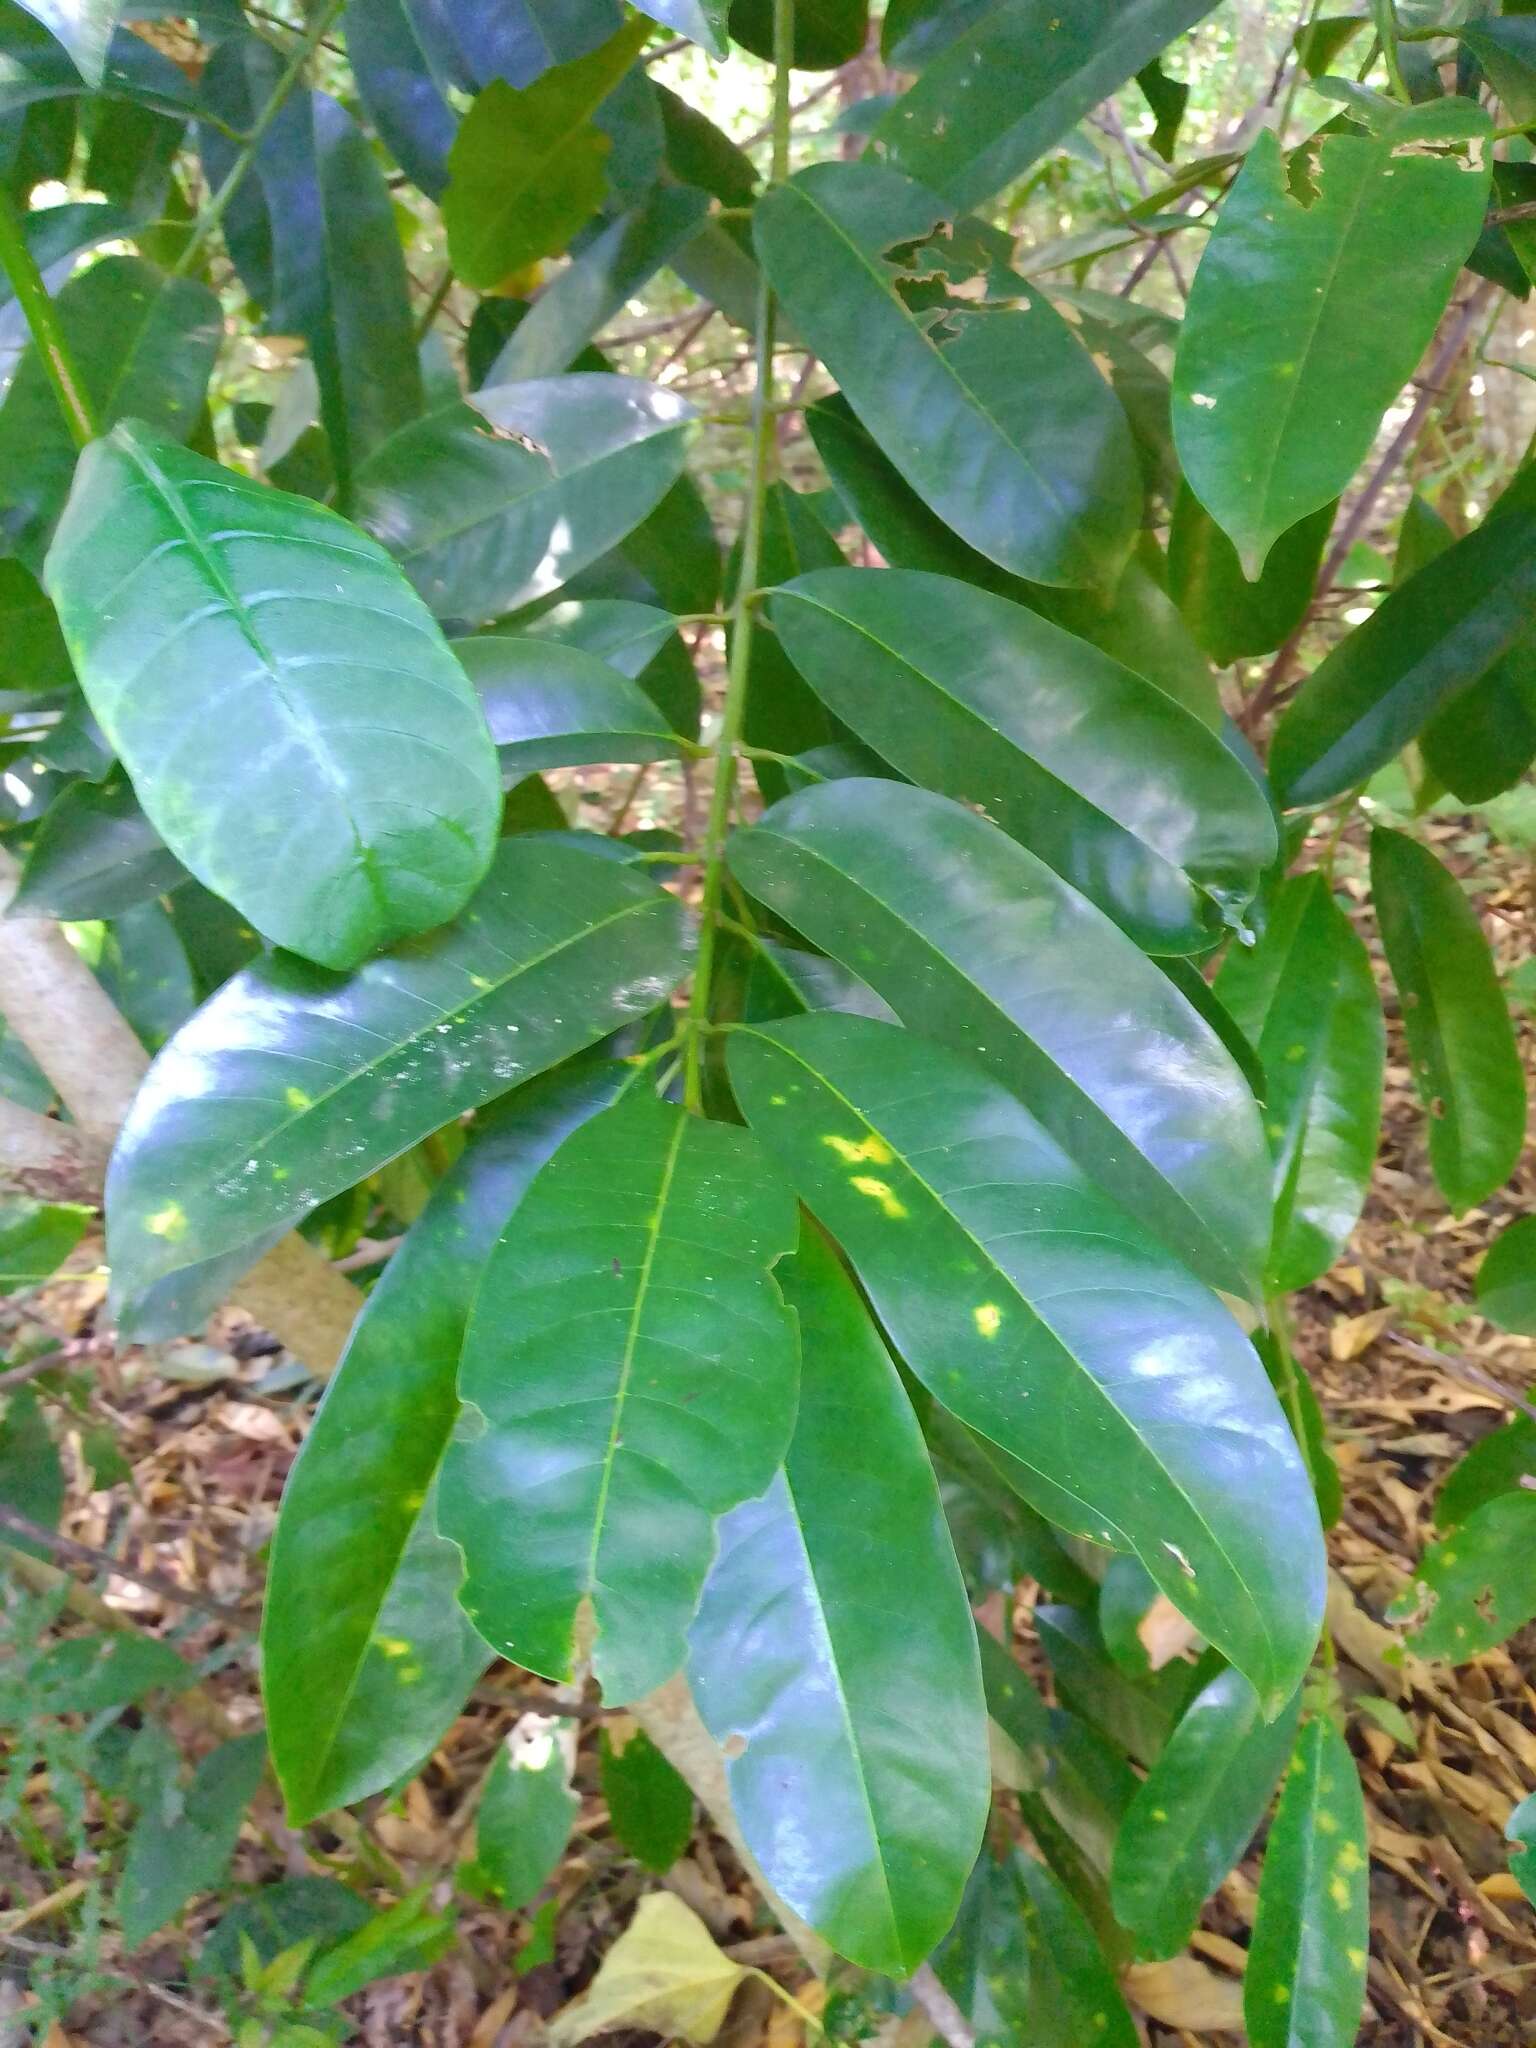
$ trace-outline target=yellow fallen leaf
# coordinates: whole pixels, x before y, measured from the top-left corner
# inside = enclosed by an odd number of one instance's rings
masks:
[[[1181,1955],[1166,1961],[1132,1965],[1124,1974],[1123,1987],[1128,1997],[1146,2013],[1168,2027],[1194,2032],[1243,2030],[1241,1985],[1230,1978],[1222,1976],[1190,1955]]]
[[[643,1897],[629,1926],[609,1951],[589,1989],[551,2019],[547,2029],[550,2048],[568,2048],[613,2028],[633,2028],[681,2039],[705,2048],[719,2032],[734,1993],[748,1970],[719,1951],[703,1922],[674,1894],[663,1890]]]

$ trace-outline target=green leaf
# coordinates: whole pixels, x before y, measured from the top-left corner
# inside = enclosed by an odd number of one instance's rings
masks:
[[[685,913],[676,901],[629,868],[534,834],[503,841],[486,882],[460,920],[396,955],[379,958],[344,978],[280,956],[257,962],[229,981],[167,1045],[141,1088],[118,1141],[108,1179],[109,1249],[120,1323],[172,1335],[213,1306],[197,1268],[225,1253],[252,1262],[262,1246],[304,1214],[473,1107],[556,1064],[661,1001],[685,969]]]
[[[775,632],[758,632],[752,636],[742,734],[747,744],[783,754],[796,755],[848,738],[847,728],[828,712]],[[845,567],[845,559],[837,542],[811,511],[804,495],[776,479],[765,494],[759,535],[758,584],[764,587],[786,583],[806,571]],[[783,763],[759,761],[752,770],[767,801],[778,800],[792,785]],[[739,543],[728,566],[727,583],[733,588],[740,565]]]
[[[1245,578],[1234,547],[1186,483],[1181,486],[1174,510],[1168,549],[1168,588],[1198,641],[1220,667],[1279,648],[1306,614],[1337,506],[1330,502],[1279,536],[1256,583]]]
[[[691,1632],[689,1677],[705,1723],[724,1749],[733,1809],[770,1886],[838,1951],[866,1967],[905,1977],[951,1924],[980,1843],[988,1805],[985,1715],[973,1624],[922,1438],[894,1366],[831,1249],[808,1224],[783,1285],[801,1323],[803,1363],[799,1415],[783,1471],[763,1497],[737,1509],[721,1529],[720,1551]]]
[[[131,1951],[166,1924],[193,1895],[215,1888],[223,1879],[236,1844],[242,1817],[261,1780],[266,1757],[265,1738],[259,1732],[224,1743],[204,1757],[184,1795],[169,1802],[171,1811],[152,1806],[140,1814],[129,1834],[116,1904],[125,1944]]]
[[[73,782],[50,807],[36,833],[8,914],[74,921],[111,918],[174,887],[185,878],[186,870],[164,845],[124,779],[104,784]]]
[[[603,1730],[601,1748],[601,1787],[615,1836],[621,1845],[651,1872],[664,1875],[687,1849],[693,1826],[693,1796],[687,1784],[642,1729],[633,1729],[620,1749],[607,1729]]]
[[[1536,642],[1527,637],[1435,716],[1420,738],[1420,755],[1427,771],[1466,805],[1482,804],[1515,785],[1536,759]]]
[[[1320,1716],[1304,1724],[1290,1762],[1275,1822],[1270,1830],[1244,1984],[1244,2015],[1251,2048],[1348,2048],[1355,2042],[1365,2000],[1369,1929],[1366,1815],[1358,1777],[1347,1743],[1329,1719]]]
[[[1482,1259],[1475,1281],[1476,1299],[1481,1312],[1501,1328],[1522,1335],[1536,1335],[1536,1217],[1522,1217],[1504,1228]]]
[[[413,0],[347,0],[344,19],[347,53],[360,100],[391,155],[417,186],[432,199],[440,198],[448,177],[448,159],[458,121],[429,52],[430,15]]]
[[[24,1384],[8,1396],[0,1420],[0,1503],[50,1531],[59,1525],[65,1496],[65,1478],[59,1452],[34,1389]],[[51,1553],[26,1537],[3,1532],[0,1542],[30,1555],[47,1558]]]
[[[731,1033],[728,1066],[742,1112],[783,1164],[801,1197],[843,1247],[901,1357],[940,1402],[1013,1460],[1018,1488],[1034,1506],[1074,1534],[1136,1551],[1168,1597],[1255,1682],[1272,1714],[1289,1698],[1312,1652],[1321,1604],[1321,1541],[1309,1485],[1289,1430],[1253,1352],[1225,1310],[1073,1167],[1032,1116],[968,1059],[869,1020],[824,1013]],[[1155,1355],[1160,1370],[1148,1378],[1136,1362]]]
[[[499,820],[499,775],[478,702],[428,614],[380,550],[325,508],[256,484],[130,424],[87,449],[44,573],[92,711],[130,775],[146,814],[174,855],[269,938],[329,967],[348,968],[391,941],[439,924],[459,912],[487,869]]]
[[[493,634],[457,641],[453,648],[478,693],[506,780],[547,768],[598,763],[641,762],[677,757],[684,747],[645,692],[596,655],[543,638]]]
[[[942,192],[957,211],[990,200],[1061,140],[1092,110],[1213,9],[1213,0],[1126,0],[1111,10],[1094,0],[983,0],[951,17],[963,26],[943,37],[915,86],[899,98],[875,129],[875,143],[886,148],[897,167]]]
[[[839,396],[809,407],[805,420],[819,455],[841,497],[885,560],[894,567],[943,574],[1012,599],[1095,646],[1154,683],[1215,731],[1222,722],[1221,705],[1203,656],[1168,596],[1134,557],[1126,564],[1112,595],[1050,588],[1008,575],[949,530],[923,503]]]
[[[539,1716],[534,1727],[500,1746],[476,1814],[475,1854],[479,1872],[488,1880],[505,1911],[517,1911],[534,1899],[552,1876],[566,1850],[581,1801],[570,1785],[570,1767],[561,1733],[570,1723],[550,1722]]]
[[[766,1487],[790,1437],[798,1369],[795,1329],[769,1268],[794,1242],[793,1198],[746,1132],[699,1120],[640,1088],[569,1136],[536,1178],[489,1260],[468,1330],[458,1386],[467,1411],[443,1466],[440,1525],[466,1556],[461,1602],[491,1644],[543,1676],[569,1678],[577,1650],[578,1608],[591,1610],[593,1667],[609,1703],[637,1697],[670,1677],[685,1657],[685,1632],[713,1553],[715,1517]]]
[[[1156,125],[1150,138],[1150,146],[1167,163],[1172,163],[1177,146],[1178,135],[1189,101],[1190,87],[1187,82],[1172,78],[1163,68],[1160,62],[1155,59],[1136,72],[1136,82],[1153,114]]]
[[[569,264],[546,284],[494,363],[486,385],[556,376],[570,367],[590,341],[697,233],[709,211],[707,194],[693,188],[658,185],[637,208],[619,214],[575,254]]]
[[[855,59],[865,47],[869,12],[868,0],[796,0],[792,20],[791,64],[796,69],[833,70]],[[773,0],[730,0],[729,25],[731,38],[764,61],[773,61]]]
[[[63,45],[86,84],[96,89],[103,81],[108,50],[121,9],[119,0],[18,0],[20,4]]]
[[[1536,1537],[1536,1492],[1522,1488],[1483,1501],[1457,1528],[1428,1547],[1415,1572],[1411,1587],[1392,1605],[1387,1618],[1410,1627],[1410,1646],[1420,1655],[1459,1664],[1497,1646],[1536,1615],[1536,1577],[1530,1566]]]
[[[1268,1291],[1281,1294],[1309,1286],[1335,1261],[1357,1224],[1370,1183],[1380,1130],[1385,1058],[1385,1024],[1369,955],[1321,871],[1283,880],[1269,900],[1267,926],[1256,946],[1230,948],[1214,985],[1216,996],[1258,1052],[1265,1076],[1264,1119],[1274,1163],[1275,1223],[1266,1276]]]
[[[1175,1664],[1149,1681],[1129,1678],[1108,1655],[1100,1630],[1092,1615],[1071,1607],[1040,1603],[1035,1610],[1040,1643],[1051,1669],[1056,1699],[1141,1765],[1150,1765],[1166,1743],[1190,1684],[1188,1667]]]
[[[1456,1529],[1481,1505],[1503,1494],[1536,1489],[1536,1420],[1522,1414],[1492,1431],[1473,1444],[1447,1474],[1434,1501],[1434,1522],[1442,1530]]]
[[[968,1049],[1020,1096],[1077,1162],[1214,1284],[1244,1292],[1262,1266],[1270,1227],[1263,1135],[1247,1085],[1215,1035],[1152,964],[1102,914],[988,821],[941,796],[892,784],[851,779],[798,793],[732,841],[728,858],[740,882],[802,935],[869,983],[913,1030]]]
[[[472,623],[510,612],[557,588],[633,531],[659,504],[680,474],[691,435],[692,408],[675,394],[634,379],[582,373],[481,390],[470,402],[436,413],[400,431],[379,449],[359,473],[354,507],[359,523],[388,548],[438,617]]]
[[[12,686],[39,691],[69,687],[75,679],[54,609],[32,574],[19,561],[0,558],[0,663]]]
[[[182,1690],[196,1682],[192,1669],[167,1643],[141,1632],[71,1638],[53,1643],[32,1666],[28,1681],[28,1705],[37,1714],[77,1713],[91,1715],[137,1703],[153,1690]]]
[[[622,599],[590,599],[561,602],[534,618],[517,620],[518,632],[527,637],[589,652],[637,683],[663,715],[671,731],[696,740],[700,722],[700,692],[697,674],[677,634],[676,621],[669,613],[649,605]]]
[[[1116,1918],[1136,1936],[1139,1954],[1162,1958],[1181,1952],[1198,1922],[1201,1907],[1244,1852],[1262,1820],[1293,1744],[1300,1710],[1300,1694],[1273,1721],[1263,1721],[1255,1689],[1235,1670],[1226,1670],[1205,1686],[1188,1706],[1125,1814],[1115,1848],[1112,1896]]]
[[[1510,1855],[1510,1868],[1529,1900],[1536,1904],[1536,1794],[1531,1794],[1520,1802],[1511,1813],[1506,1824],[1505,1837],[1519,1851]]]
[[[163,901],[150,900],[129,907],[103,927],[99,954],[90,961],[95,975],[148,1051],[155,1052],[190,1018],[199,1001],[193,969],[172,918]]]
[[[1029,2037],[1032,2048],[1076,2048],[1091,2042],[1095,2048],[1135,2048],[1140,2037],[1091,1927],[1061,1885],[1041,1863],[1018,1850],[1013,1863],[1022,1891],[1022,1903],[1030,1950],[1034,2026]]]
[[[273,1761],[295,1826],[390,1785],[429,1754],[491,1656],[455,1603],[463,1560],[437,1532],[431,1494],[458,1410],[455,1379],[470,1307],[487,1256],[534,1174],[570,1131],[610,1100],[626,1073],[615,1063],[588,1063],[538,1080],[509,1097],[471,1141],[395,1254],[367,1301],[286,1487],[275,1536],[263,1627],[263,1682]]]
[[[833,569],[800,577],[770,598],[768,616],[790,657],[834,715],[913,781],[975,805],[1111,916],[1140,944],[1155,952],[1203,950],[1222,919],[1238,915],[1278,850],[1273,818],[1256,782],[1214,734],[1161,691],[1087,644],[1008,600],[948,579],[901,571]]]
[[[1031,2038],[1030,1948],[1021,1906],[1020,1883],[1009,1859],[1000,1863],[985,1845],[969,1877],[956,1922],[933,1956],[934,1973],[969,2022],[979,2048],[1016,2048],[1017,2043]]]
[[[427,1902],[433,1883],[424,1881],[393,1906],[371,1918],[320,1957],[311,1968],[305,1986],[305,1999],[314,2006],[331,2007],[377,1979],[424,1969],[453,1944],[454,1928],[451,1918],[428,1910]]]
[[[640,11],[650,18],[703,47],[714,58],[724,60],[728,53],[727,17],[729,0],[645,0]]]
[[[9,1288],[36,1285],[53,1274],[75,1248],[91,1224],[92,1211],[74,1204],[53,1204],[9,1196],[0,1202],[0,1287]]]
[[[1489,185],[1486,146],[1481,169],[1413,146],[1488,134],[1488,116],[1469,101],[1439,100],[1426,107],[1392,109],[1378,134],[1334,133],[1322,140],[1311,204],[1292,195],[1278,140],[1261,129],[1222,208],[1192,285],[1173,372],[1173,428],[1178,454],[1191,488],[1235,546],[1245,576],[1256,579],[1278,537],[1338,497],[1370,449],[1381,418],[1428,347],[1464,259],[1480,231]],[[1250,314],[1262,302],[1265,319],[1255,328]]]
[[[1377,828],[1371,838],[1371,884],[1384,948],[1398,993],[1417,1091],[1428,1112],[1428,1149],[1434,1176],[1451,1207],[1459,1213],[1484,1198],[1513,1172],[1523,1148],[1526,1106],[1525,1080],[1507,1005],[1478,917],[1461,887],[1426,847],[1398,832]]]
[[[800,335],[823,360],[861,421],[933,513],[999,567],[1046,584],[1106,584],[1125,561],[1139,519],[1140,491],[1129,428],[1120,405],[1066,324],[1034,289],[1020,282],[1021,308],[938,307],[955,334],[946,342],[909,309],[896,288],[904,274],[888,253],[894,245],[925,240],[945,214],[944,202],[900,174],[868,161],[814,165],[759,200],[753,217],[758,256]]]
[[[1290,806],[1319,806],[1355,787],[1385,765],[1445,707],[1489,672],[1528,635],[1536,588],[1536,499],[1527,480],[1516,484],[1483,525],[1430,560],[1390,593],[1367,622],[1346,637],[1320,664],[1281,719],[1271,747],[1268,767],[1280,800]]]
[[[1344,1502],[1341,1477],[1329,1440],[1328,1426],[1312,1380],[1300,1362],[1292,1356],[1286,1343],[1277,1339],[1273,1331],[1257,1331],[1253,1341],[1271,1381],[1293,1423],[1310,1474],[1324,1531],[1334,1529],[1341,1517]]]
[[[652,33],[650,22],[638,15],[596,50],[555,67],[521,90],[496,77],[481,91],[459,129],[448,158],[449,183],[442,202],[451,263],[464,284],[489,292],[539,258],[560,253],[602,202],[606,185],[604,166],[611,144],[592,119]]]
[[[1504,107],[1505,121],[1524,126],[1536,121],[1536,21],[1516,16],[1458,27],[1455,34],[1475,56]]]
[[[130,417],[174,441],[186,440],[196,427],[222,331],[222,314],[209,288],[191,279],[166,279],[137,257],[111,255],[65,285],[54,306],[63,339],[103,429]],[[24,354],[0,412],[0,527],[29,566],[39,566],[76,475],[76,450],[35,344]]]

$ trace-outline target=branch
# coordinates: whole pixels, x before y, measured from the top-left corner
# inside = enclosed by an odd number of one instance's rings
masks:
[[[91,1161],[91,1189],[150,1062],[136,1036],[54,922],[4,916],[21,873],[10,852],[0,846],[0,1011],[50,1080],[74,1120],[74,1134],[40,1117],[24,1122],[25,1111],[0,1116],[0,1158],[11,1173],[48,1173],[61,1157],[71,1164]],[[233,1290],[233,1298],[282,1340],[316,1375],[326,1376],[337,1364],[361,1301],[358,1291],[303,1239],[291,1235],[266,1255]],[[39,1148],[29,1161],[17,1161],[15,1152],[28,1133]]]
[[[153,1570],[136,1568],[118,1560],[108,1552],[81,1543],[51,1530],[0,1502],[0,1531],[13,1539],[44,1549],[63,1562],[88,1566],[93,1572],[102,1571],[150,1591],[161,1599],[207,1613],[243,1631],[250,1632],[251,1618],[234,1608],[176,1582]]]
[[[93,1202],[98,1199],[106,1161],[106,1148],[89,1142],[77,1127],[66,1125],[0,1097],[0,1189],[52,1202],[69,1201]]]

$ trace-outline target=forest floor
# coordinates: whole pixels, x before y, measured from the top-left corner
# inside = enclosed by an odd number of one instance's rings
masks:
[[[1536,1783],[1536,1630],[1454,1671],[1409,1660],[1381,1618],[1431,1534],[1434,1492],[1450,1463],[1536,1389],[1536,1344],[1499,1335],[1471,1309],[1471,1273],[1501,1222],[1532,1207],[1536,1164],[1484,1208],[1452,1220],[1429,1182],[1422,1127],[1387,988],[1392,1034],[1382,1162],[1366,1215],[1344,1260],[1297,1305],[1297,1346],[1320,1395],[1344,1482],[1345,1510],[1329,1541],[1335,1577],[1331,1625],[1371,1816],[1373,1935],[1365,2044],[1496,2048],[1536,2038],[1536,1917],[1509,1876],[1502,1827],[1513,1804]],[[184,1754],[259,1723],[254,1667],[264,1550],[307,1413],[300,1376],[266,1336],[231,1314],[202,1342],[115,1352],[101,1323],[100,1245],[85,1244],[62,1278],[18,1308],[91,1366],[88,1395],[66,1440],[65,1536],[185,1591],[191,1605],[139,1580],[73,1567],[86,1611],[99,1585],[113,1614],[171,1639],[210,1674],[166,1711]],[[542,2048],[545,2019],[586,1984],[641,1893],[662,1882],[686,1899],[725,1949],[770,1969],[813,2005],[819,1995],[722,1841],[701,1824],[686,1855],[663,1880],[647,1876],[612,1840],[598,1774],[598,1728],[615,1720],[590,1707],[580,1712],[580,1819],[555,1884],[558,1912],[537,1919],[461,1904],[456,1944],[428,1970],[371,1986],[348,2002],[364,2043],[453,2048]],[[229,2012],[188,1971],[188,1958],[234,1895],[280,1876],[328,1874],[393,1895],[427,1881],[449,1893],[480,1784],[518,1714],[553,1702],[541,1682],[503,1665],[491,1673],[420,1778],[399,1798],[297,1833],[285,1827],[272,1790],[260,1793],[237,1849],[233,1884],[128,1958],[108,1929],[97,1974],[46,2048],[172,2048],[235,2038]],[[100,1900],[95,1852],[50,1869],[46,1849],[64,1802],[82,1798],[87,1837],[112,1830],[95,1792],[72,1784],[67,1749],[37,1759],[18,1786],[15,1731],[0,1730],[10,1755],[11,1838],[0,1845],[0,2045],[19,2037],[33,1971],[71,1969],[72,1931]],[[1229,2042],[1257,1872],[1250,1858],[1211,1901],[1190,1961],[1136,1974],[1151,2047]],[[1472,886],[1513,992],[1534,1074],[1536,1032],[1520,999],[1536,930],[1536,855],[1526,843],[1494,840],[1476,818],[1433,822],[1437,848]],[[803,2023],[751,1981],[734,2006],[721,2048],[796,2048]],[[90,1442],[105,1424],[125,1461],[110,1486],[89,1470]],[[1339,887],[1364,898],[1363,848],[1352,833],[1340,848]],[[0,1662],[23,1663],[39,1646],[0,1638]],[[1028,1657],[1030,1587],[1022,1587],[1014,1621]],[[100,1625],[100,1606],[59,1623],[66,1635]],[[644,791],[631,792],[631,824],[652,823]],[[899,2048],[919,2048],[927,2029],[907,2021]]]

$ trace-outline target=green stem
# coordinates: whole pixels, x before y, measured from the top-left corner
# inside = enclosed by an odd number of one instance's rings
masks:
[[[56,313],[10,196],[0,189],[0,259],[53,388],[70,433],[78,449],[96,437],[98,427],[90,399],[64,339]]]
[[[703,1045],[708,1022],[717,927],[724,885],[724,854],[736,785],[737,751],[744,717],[755,619],[764,507],[775,450],[773,389],[775,302],[765,273],[760,273],[757,303],[752,447],[739,568],[730,616],[731,640],[727,682],[715,752],[715,775],[704,839],[699,945],[685,1029],[684,1102],[692,1112],[703,1112]],[[794,0],[773,0],[774,85],[770,185],[782,184],[788,175],[790,128],[790,61],[793,43]]]
[[[291,52],[288,63],[256,119],[222,183],[201,211],[171,274],[179,276],[190,274],[254,163],[262,141],[342,7],[344,0],[324,0],[313,22]]]

